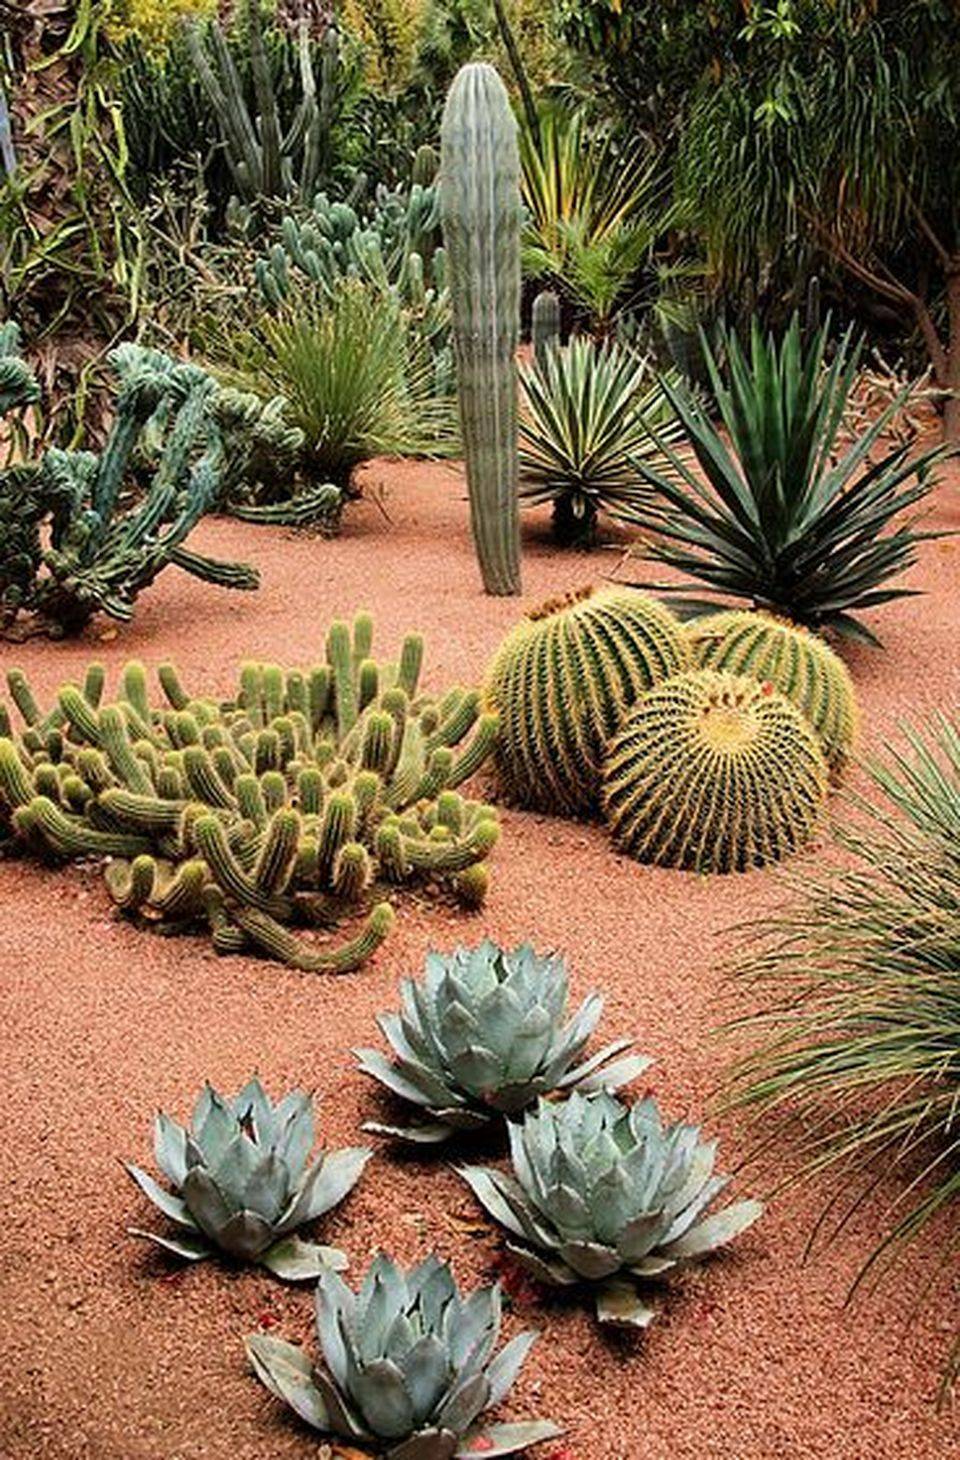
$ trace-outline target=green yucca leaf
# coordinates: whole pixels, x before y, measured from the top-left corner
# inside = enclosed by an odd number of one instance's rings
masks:
[[[674,474],[669,475],[651,455],[637,459],[636,470],[657,496],[639,503],[632,519],[656,535],[646,548],[648,555],[699,581],[707,598],[686,598],[688,611],[712,608],[710,595],[745,600],[815,629],[826,627],[877,643],[857,614],[912,591],[887,584],[915,561],[917,544],[939,534],[919,530],[910,512],[932,489],[930,469],[949,449],[937,447],[914,458],[903,445],[871,462],[870,455],[903,397],[898,397],[844,453],[837,450],[845,406],[857,374],[861,349],[846,333],[827,367],[828,324],[805,343],[796,317],[780,341],[763,335],[755,323],[747,352],[732,331],[722,333],[718,354],[701,338],[713,399],[724,435],[685,385],[663,379],[662,392],[687,435],[701,473],[699,477],[676,453],[668,439],[658,440]],[[689,592],[685,585],[643,585],[674,594]]]
[[[796,1133],[804,1160],[789,1181],[833,1175],[835,1190],[810,1242],[843,1229],[878,1181],[893,1189],[889,1227],[864,1263],[854,1288],[885,1265],[903,1245],[920,1235],[936,1213],[960,1196],[960,720],[939,716],[923,727],[905,726],[906,750],[891,749],[867,768],[875,794],[848,796],[862,819],[835,834],[850,863],[842,870],[804,871],[793,904],[752,927],[752,942],[735,971],[763,994],[763,1006],[731,1026],[752,1043],[732,1069],[729,1088],[732,1103],[758,1107],[771,1120],[769,1141],[781,1149],[785,1133]],[[960,1360],[959,1335],[945,1383]]]
[[[588,539],[600,511],[630,521],[640,503],[649,501],[650,491],[640,477],[635,463],[640,456],[658,460],[664,473],[672,470],[650,432],[655,426],[661,443],[677,442],[682,434],[660,384],[651,378],[646,359],[627,348],[610,342],[601,346],[582,336],[547,350],[544,359],[521,371],[522,394],[526,408],[520,423],[521,500],[528,505],[553,502],[557,534]]]

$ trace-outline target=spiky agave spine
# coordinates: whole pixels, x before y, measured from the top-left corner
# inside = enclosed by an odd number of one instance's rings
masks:
[[[632,589],[612,587],[597,590],[589,588],[546,603],[526,616],[503,641],[490,666],[485,683],[485,697],[500,719],[495,755],[499,783],[507,798],[522,806],[570,815],[589,814],[597,809],[601,767],[606,743],[634,702],[652,686],[688,667],[689,651],[681,624],[661,603]]]
[[[242,665],[236,695],[225,702],[191,696],[171,666],[160,666],[159,677],[169,707],[152,705],[145,669],[135,661],[124,668],[116,702],[103,704],[104,674],[93,665],[82,685],[64,685],[52,710],[42,712],[23,674],[8,672],[8,690],[26,727],[14,738],[6,710],[0,718],[0,830],[47,859],[111,855],[107,886],[122,910],[149,922],[188,925],[206,919],[217,951],[229,953],[252,947],[304,971],[345,972],[365,961],[388,933],[394,916],[382,888],[416,879],[444,882],[457,896],[474,904],[483,898],[487,875],[469,875],[488,858],[500,834],[494,811],[455,790],[482,762],[495,741],[496,717],[481,710],[478,692],[453,689],[438,701],[418,691],[424,644],[418,635],[406,636],[396,665],[372,660],[373,623],[367,614],[352,623],[334,623],[328,634],[325,662],[303,671],[252,662]],[[327,927],[366,912],[359,934],[317,943],[303,940],[288,926],[299,922]]]
[[[709,615],[691,622],[687,627],[696,666],[750,676],[771,683],[801,710],[819,737],[831,770],[838,774],[849,757],[856,741],[859,716],[852,680],[842,660],[824,640],[805,629],[763,613],[735,610]]]
[[[549,347],[560,341],[561,323],[560,300],[554,291],[545,290],[538,293],[533,300],[531,319],[531,340],[535,362],[542,367]]]
[[[768,682],[701,669],[677,676],[654,688],[638,702],[611,743],[604,767],[603,804],[615,842],[638,861],[710,872],[741,871],[776,861],[797,849],[812,833],[827,792],[828,769],[815,732],[797,708]]]
[[[498,596],[520,592],[520,541],[518,492],[517,381],[515,357],[519,339],[521,202],[519,184],[520,170],[515,121],[506,90],[495,69],[485,63],[471,63],[460,69],[449,91],[442,120],[440,190],[441,214],[452,302],[460,413],[473,533],[485,590]]]

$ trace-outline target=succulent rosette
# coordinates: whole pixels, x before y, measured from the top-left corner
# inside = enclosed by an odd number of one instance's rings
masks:
[[[520,1333],[495,1353],[502,1319],[499,1287],[479,1288],[463,1298],[448,1266],[434,1255],[406,1272],[382,1253],[375,1258],[356,1294],[334,1271],[324,1271],[317,1286],[316,1321],[322,1361],[315,1366],[303,1349],[268,1334],[252,1334],[245,1343],[252,1368],[271,1393],[317,1430],[393,1460],[445,1460],[476,1455],[507,1456],[561,1433],[551,1422],[486,1423],[483,1416],[507,1396],[537,1335],[533,1332]]]
[[[574,1093],[564,1102],[543,1102],[521,1122],[509,1124],[513,1175],[480,1165],[461,1168],[461,1173],[485,1209],[515,1238],[507,1247],[540,1281],[565,1286],[588,1284],[594,1288],[599,1320],[645,1328],[656,1315],[638,1292],[643,1281],[658,1278],[679,1264],[712,1253],[750,1226],[763,1211],[761,1202],[746,1199],[707,1214],[731,1178],[715,1173],[717,1142],[700,1140],[700,1128],[680,1122],[665,1126],[652,1096],[628,1105],[606,1091],[585,1095]]]
[[[393,1049],[393,1060],[374,1048],[356,1049],[360,1069],[430,1118],[407,1128],[368,1122],[364,1129],[425,1143],[443,1141],[457,1132],[479,1129],[497,1116],[517,1116],[541,1096],[557,1091],[615,1089],[640,1075],[652,1062],[643,1055],[622,1055],[632,1042],[621,1038],[584,1059],[584,1050],[600,1018],[604,1002],[596,992],[587,997],[572,1017],[567,1020],[568,978],[564,960],[555,954],[539,955],[526,943],[508,952],[487,939],[476,948],[428,954],[423,979],[401,981],[401,1012],[380,1015],[377,1022]]]
[[[304,1241],[294,1233],[338,1205],[356,1184],[371,1153],[367,1148],[349,1148],[323,1153],[310,1163],[315,1136],[312,1098],[296,1089],[274,1104],[255,1077],[231,1100],[206,1084],[194,1107],[190,1128],[182,1126],[162,1112],[157,1115],[154,1130],[155,1161],[173,1189],[168,1190],[138,1166],[126,1162],[127,1171],[147,1198],[175,1225],[175,1233],[159,1234],[139,1228],[128,1229],[176,1255],[194,1261],[219,1251],[238,1261],[259,1263],[281,1277],[293,1280],[315,1278],[329,1267],[346,1267],[347,1259],[339,1250]]]

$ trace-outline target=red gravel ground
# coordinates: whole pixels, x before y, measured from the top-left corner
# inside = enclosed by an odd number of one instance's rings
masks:
[[[332,1145],[355,1142],[360,1121],[382,1111],[376,1091],[352,1070],[351,1046],[378,1041],[374,1013],[395,1006],[397,978],[418,969],[426,950],[491,936],[566,951],[578,997],[597,986],[607,994],[604,1034],[632,1033],[657,1062],[650,1082],[672,1117],[703,1112],[724,1054],[714,1039],[725,928],[771,904],[777,881],[769,872],[712,880],[638,867],[612,854],[600,828],[508,812],[488,908],[477,917],[411,904],[373,966],[337,981],[246,958],[219,959],[202,940],[152,937],[116,920],[95,869],[54,872],[18,862],[0,864],[4,1098],[0,1454],[8,1460],[249,1460],[317,1455],[317,1443],[246,1373],[240,1340],[261,1321],[293,1340],[310,1334],[311,1296],[254,1271],[233,1273],[208,1263],[178,1270],[124,1234],[148,1209],[116,1163],[120,1156],[150,1164],[150,1124],[157,1105],[183,1116],[205,1077],[232,1092],[256,1069],[276,1094],[297,1082],[320,1089],[323,1138]],[[509,1403],[512,1416],[548,1415],[567,1427],[563,1445],[534,1452],[547,1460],[811,1460],[932,1460],[952,1450],[956,1418],[936,1414],[932,1401],[958,1298],[942,1284],[913,1316],[913,1304],[936,1250],[925,1241],[875,1294],[845,1310],[842,1298],[875,1229],[880,1201],[823,1257],[804,1265],[803,1246],[819,1207],[815,1192],[786,1196],[725,1256],[682,1277],[645,1338],[601,1337],[586,1309],[519,1292],[509,1321],[545,1330]],[[242,657],[260,656],[303,664],[319,657],[328,620],[367,607],[377,615],[380,653],[393,652],[404,628],[427,632],[429,682],[437,687],[473,680],[523,604],[482,597],[468,539],[462,479],[451,467],[375,465],[367,487],[384,490],[389,524],[372,500],[348,512],[343,536],[333,543],[229,522],[204,523],[195,545],[260,564],[264,587],[252,596],[217,592],[171,569],[143,599],[131,628],[76,644],[33,643],[3,650],[47,693],[95,655],[116,668],[126,657],[176,658],[188,681],[226,692]],[[491,1271],[498,1244],[446,1162],[397,1158],[384,1148],[323,1235],[348,1248],[356,1270],[380,1244],[407,1261],[436,1248],[468,1283]],[[893,729],[899,716],[957,705],[960,545],[931,543],[913,580],[927,595],[889,606],[874,618],[887,650],[848,655],[862,699],[868,748]],[[616,554],[564,555],[549,548],[539,521],[528,522],[524,604],[614,571]],[[959,473],[938,492],[938,525],[960,528]],[[749,1142],[743,1124],[715,1120],[729,1166]],[[743,1194],[763,1183],[751,1173],[738,1181]]]

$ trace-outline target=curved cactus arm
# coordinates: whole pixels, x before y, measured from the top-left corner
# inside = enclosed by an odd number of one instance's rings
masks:
[[[237,924],[253,944],[272,957],[299,971],[338,974],[352,972],[368,960],[388,935],[394,920],[393,908],[387,903],[380,903],[372,910],[359,934],[335,947],[319,949],[305,943],[275,920],[251,907],[237,907],[232,914]]]

